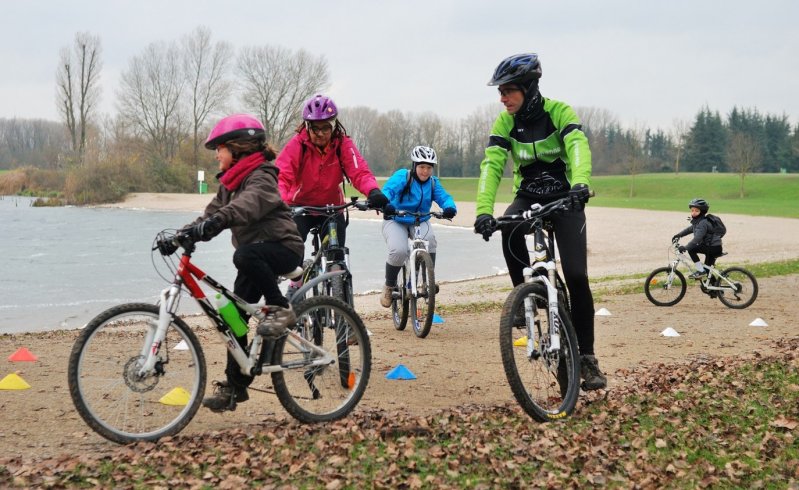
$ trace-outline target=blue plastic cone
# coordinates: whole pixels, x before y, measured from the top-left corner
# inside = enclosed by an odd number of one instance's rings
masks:
[[[432,321],[433,324],[439,324],[444,323],[444,319],[437,314],[438,313],[434,313]]]
[[[394,368],[386,374],[386,379],[395,380],[413,380],[417,378],[408,368],[401,364],[399,364]]]

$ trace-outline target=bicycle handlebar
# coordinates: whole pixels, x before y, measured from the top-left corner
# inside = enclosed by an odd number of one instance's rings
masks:
[[[292,207],[292,212],[293,216],[316,215],[332,215],[337,214],[347,208],[352,207],[362,211],[366,211],[371,209],[368,201],[360,201],[355,198],[351,202],[339,205],[311,206],[300,206]]]
[[[526,221],[532,221],[536,219],[543,218],[559,212],[571,209],[571,200],[567,197],[551,202],[545,205],[536,204],[532,205],[530,209],[520,214],[508,215],[501,216],[496,218],[497,228],[506,225],[515,224]]]
[[[442,219],[451,220],[451,218],[444,217],[443,212],[432,211],[424,213],[414,212],[403,210],[398,210],[391,214],[386,217],[396,216],[401,217],[409,216],[417,218],[423,218],[428,216],[432,216],[438,219]]]

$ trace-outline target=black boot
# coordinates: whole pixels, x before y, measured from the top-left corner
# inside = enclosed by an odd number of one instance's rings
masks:
[[[236,409],[237,403],[247,401],[249,398],[247,388],[241,387],[235,387],[230,385],[228,381],[214,381],[215,389],[214,395],[204,398],[202,402],[203,406],[215,412],[219,413],[227,411],[232,411]]]

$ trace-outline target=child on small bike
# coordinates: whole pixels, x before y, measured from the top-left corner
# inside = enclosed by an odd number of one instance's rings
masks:
[[[257,326],[257,334],[274,339],[284,333],[296,320],[294,312],[278,287],[277,277],[295,270],[301,264],[304,246],[288,207],[283,201],[278,190],[278,169],[272,162],[275,158],[275,151],[265,142],[265,129],[260,121],[249,115],[237,114],[222,118],[211,131],[205,143],[206,149],[215,150],[220,171],[216,176],[220,183],[217,194],[206,207],[202,216],[182,229],[196,240],[209,241],[227,227],[231,230],[234,248],[233,261],[238,271],[233,292],[248,303],[257,303],[263,295],[267,305],[264,309],[265,317]],[[216,412],[236,409],[236,403],[249,399],[247,388],[254,378],[242,374],[236,362],[228,352],[226,371],[226,381],[216,382],[217,388],[215,395],[203,399],[203,405]],[[245,350],[248,342],[247,334],[237,339]]]
[[[684,246],[680,245],[677,250],[682,253],[687,252],[695,264],[696,271],[687,276],[692,279],[700,279],[706,274],[710,266],[714,265],[716,260],[722,253],[722,234],[715,232],[718,225],[714,225],[708,217],[709,206],[708,202],[700,198],[694,198],[688,203],[691,214],[690,225],[672,237],[673,242],[678,241],[682,237],[693,233],[693,239]],[[705,254],[705,261],[703,266],[697,253]]]
[[[444,217],[450,219],[456,215],[457,209],[454,200],[441,184],[438,178],[432,175],[437,161],[436,151],[426,146],[415,146],[411,152],[412,165],[410,169],[399,169],[387,180],[382,189],[389,202],[384,209],[384,221],[382,232],[388,248],[385,272],[385,282],[380,300],[382,306],[388,308],[392,302],[392,292],[397,286],[397,276],[403,265],[409,256],[408,240],[415,218],[407,216],[401,217],[393,214],[398,210],[422,213],[429,212],[434,201],[441,209]],[[429,216],[422,219],[421,227],[423,236],[428,242],[428,250],[435,264],[437,243],[433,229],[430,225]]]

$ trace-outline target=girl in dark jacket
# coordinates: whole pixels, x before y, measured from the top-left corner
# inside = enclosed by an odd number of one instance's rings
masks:
[[[208,241],[225,229],[231,229],[234,251],[233,262],[238,270],[233,292],[248,303],[257,303],[263,295],[265,301],[265,318],[257,325],[257,334],[272,338],[283,334],[297,318],[278,286],[277,278],[294,270],[301,264],[304,246],[288,207],[283,201],[278,190],[278,168],[272,163],[276,153],[265,141],[265,127],[254,117],[243,114],[235,114],[222,119],[211,131],[205,144],[206,149],[215,150],[220,172],[217,176],[220,184],[217,194],[205,209],[203,215],[185,228],[197,240]],[[215,382],[217,387],[215,395],[203,399],[203,405],[214,411],[234,410],[237,403],[249,399],[247,388],[254,378],[243,374],[235,360],[228,354],[226,373],[227,381]],[[245,348],[248,342],[246,334],[236,340]]]

